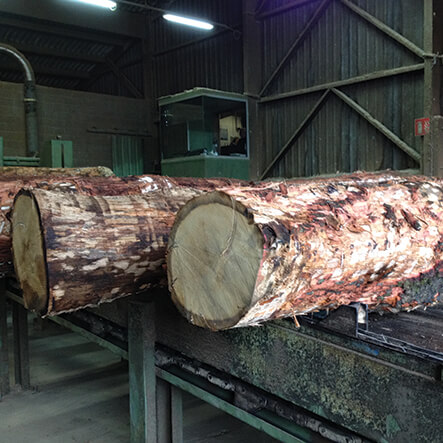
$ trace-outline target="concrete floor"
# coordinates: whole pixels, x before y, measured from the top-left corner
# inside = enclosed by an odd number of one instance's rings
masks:
[[[127,363],[108,351],[88,342],[80,336],[70,332],[49,321],[45,321],[43,330],[36,322],[31,320],[30,325],[31,391],[22,391],[13,387],[12,392],[0,401],[0,442],[26,443],[31,442],[60,443],[58,442],[105,443],[129,442],[129,400]],[[254,443],[270,443],[276,441],[266,435],[257,431],[191,396],[186,394],[184,400],[184,442],[214,442],[241,443],[254,441]]]

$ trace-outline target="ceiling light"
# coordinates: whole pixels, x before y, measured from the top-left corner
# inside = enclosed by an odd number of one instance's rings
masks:
[[[176,15],[167,13],[169,14],[163,14],[163,18],[169,21],[201,29],[207,30],[211,30],[215,27],[211,23],[186,17]]]
[[[77,1],[88,4],[102,7],[110,9],[111,11],[115,11],[117,8],[117,4],[115,1],[107,0],[77,0]]]

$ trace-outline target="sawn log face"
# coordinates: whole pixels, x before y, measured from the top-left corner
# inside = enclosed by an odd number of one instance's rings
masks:
[[[431,305],[440,301],[443,287],[443,188],[440,180],[423,177],[397,177],[388,175],[354,174],[348,177],[292,182],[274,182],[267,187],[225,189],[225,194],[246,208],[262,235],[264,248],[249,306],[238,321],[228,322],[207,321],[201,318],[201,313],[189,311],[187,305],[178,307],[193,323],[215,329],[253,325],[268,320],[301,314],[327,308],[333,308],[356,301],[368,304],[371,309],[393,311],[414,309],[418,306]],[[169,284],[176,302],[184,297],[174,295],[174,282],[186,276],[174,272],[174,268],[169,268]],[[179,248],[174,237],[180,226],[180,211],[169,245]],[[199,206],[197,199],[183,208],[184,214],[188,205]],[[198,254],[199,245],[189,253]]]

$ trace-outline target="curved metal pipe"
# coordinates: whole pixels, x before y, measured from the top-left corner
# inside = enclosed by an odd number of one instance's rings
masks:
[[[32,67],[30,63],[22,53],[13,47],[4,43],[0,43],[0,51],[5,52],[13,56],[20,62],[24,69],[27,81],[31,81],[35,83],[35,79],[34,74]]]
[[[36,104],[37,104],[35,89],[35,79],[34,72],[30,63],[22,53],[15,48],[7,44],[0,43],[0,51],[11,55],[19,61],[23,68],[25,73],[24,92],[25,116],[27,144],[27,154],[30,156],[34,156],[38,154],[38,137],[37,114]]]

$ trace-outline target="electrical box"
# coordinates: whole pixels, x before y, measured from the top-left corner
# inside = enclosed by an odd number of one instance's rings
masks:
[[[73,168],[73,145],[72,141],[64,140],[57,140],[51,140],[47,143],[44,146],[40,153],[40,166],[58,168]]]
[[[203,88],[195,88],[188,91],[160,98],[159,103],[161,123],[160,128],[161,162],[162,174],[172,176],[217,177],[227,177],[243,179],[249,179],[249,159],[248,114],[247,99],[241,94],[227,92]]]

